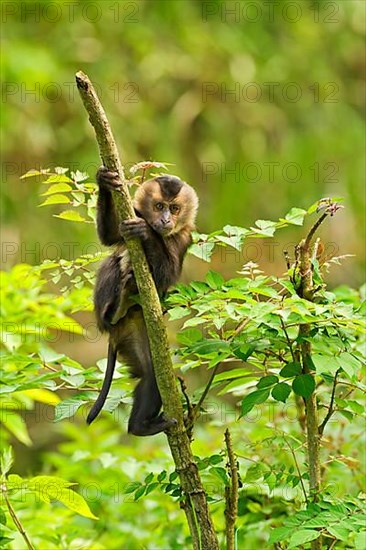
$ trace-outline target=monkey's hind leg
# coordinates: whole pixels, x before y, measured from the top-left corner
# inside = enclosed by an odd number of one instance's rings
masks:
[[[176,419],[167,419],[163,413],[159,414],[162,404],[160,394],[157,385],[155,377],[153,372],[149,372],[149,374],[145,374],[135,388],[133,405],[128,426],[128,432],[134,435],[141,436],[155,435],[166,430],[176,424]]]

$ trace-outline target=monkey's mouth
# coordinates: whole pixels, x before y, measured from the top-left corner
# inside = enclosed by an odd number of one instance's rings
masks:
[[[156,224],[154,228],[158,233],[164,237],[169,236],[173,231],[174,230],[174,226],[172,225],[166,225]]]

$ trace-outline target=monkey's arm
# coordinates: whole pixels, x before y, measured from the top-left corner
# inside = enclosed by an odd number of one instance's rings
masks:
[[[101,167],[97,173],[97,182],[99,187],[99,191],[97,205],[97,229],[99,238],[102,244],[109,246],[122,241],[119,229],[119,222],[112,195],[112,191],[118,189],[119,186],[118,173],[108,171],[105,167]]]
[[[120,229],[123,239],[126,240],[133,238],[140,238],[153,278],[154,282],[160,296],[166,292],[169,286],[175,283],[179,276],[180,272],[177,262],[173,261],[165,242],[142,217],[123,221],[120,226]],[[137,210],[136,212],[137,216],[141,216]]]

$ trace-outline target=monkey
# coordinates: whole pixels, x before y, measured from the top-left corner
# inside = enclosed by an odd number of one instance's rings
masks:
[[[153,435],[166,430],[176,423],[176,419],[169,419],[161,412],[162,402],[154,373],[148,336],[141,306],[132,298],[138,291],[126,244],[129,239],[136,238],[140,239],[159,297],[163,297],[170,286],[176,283],[181,273],[183,260],[192,238],[198,206],[198,197],[193,188],[175,176],[165,174],[143,182],[136,191],[133,203],[136,217],[119,222],[113,199],[113,193],[120,185],[117,173],[102,167],[97,172],[98,195],[97,204],[97,232],[102,245],[115,246],[115,250],[102,264],[97,274],[94,295],[94,307],[99,330],[109,334],[107,366],[101,391],[87,418],[88,425],[98,416],[106,400],[111,385],[117,357],[128,366],[132,377],[139,379],[134,391],[132,409],[128,424],[128,433],[140,436]]]

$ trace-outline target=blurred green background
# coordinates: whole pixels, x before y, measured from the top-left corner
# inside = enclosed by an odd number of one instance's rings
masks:
[[[126,164],[149,159],[174,163],[170,170],[190,182],[198,191],[201,203],[197,228],[205,233],[229,224],[249,226],[257,219],[277,219],[293,206],[306,207],[323,196],[344,196],[346,208],[336,222],[327,224],[322,231],[327,253],[356,254],[330,273],[330,283],[358,285],[363,281],[364,221],[364,131],[365,5],[363,1],[234,2],[141,0],[129,2],[2,2],[3,37],[2,42],[3,115],[2,120],[2,178],[3,262],[6,267],[20,260],[35,263],[44,257],[72,256],[72,249],[63,243],[76,242],[75,254],[81,254],[86,243],[97,241],[94,227],[55,220],[48,209],[38,209],[40,188],[31,180],[19,181],[19,176],[31,168],[63,166],[89,172],[92,180],[100,162],[94,136],[74,84],[74,73],[81,69],[89,75],[98,89]],[[230,276],[250,258],[272,272],[281,273],[285,267],[281,249],[301,237],[297,231],[270,245],[258,241],[244,248],[243,257],[216,258],[214,267]],[[188,263],[186,278],[203,276],[208,266]]]
[[[7,269],[18,262],[38,263],[44,259],[59,256],[70,259],[95,250],[97,238],[93,224],[70,223],[51,216],[65,209],[61,206],[38,208],[44,188],[33,179],[19,180],[28,169],[61,166],[90,173],[91,182],[100,163],[95,138],[73,81],[78,69],[87,73],[97,88],[111,124],[124,161],[129,165],[148,159],[175,164],[169,169],[196,187],[200,200],[198,231],[208,233],[227,224],[249,226],[257,219],[277,219],[295,206],[306,208],[324,196],[344,196],[345,209],[321,226],[326,254],[354,254],[329,272],[330,287],[344,283],[358,287],[364,280],[365,141],[364,124],[365,92],[365,4],[363,0],[311,1],[248,1],[152,0],[87,2],[17,2],[4,0],[0,5],[2,21],[2,172],[1,176],[2,266]],[[89,545],[94,548],[119,547],[128,539],[157,548],[182,536],[179,512],[163,494],[160,506],[138,503],[138,512],[115,485],[116,480],[142,479],[147,472],[172,467],[162,436],[148,441],[122,439],[126,426],[105,415],[92,431],[85,430],[81,417],[52,425],[53,411],[45,418],[36,416],[41,407],[28,417],[32,446],[15,445],[19,473],[53,471],[88,488],[92,479],[98,483],[98,496],[87,495],[94,511],[101,512],[101,521],[92,527],[81,518],[70,521],[69,535],[102,536]],[[209,267],[231,277],[250,259],[271,275],[285,271],[284,247],[293,255],[293,246],[304,234],[302,227],[279,232],[274,239],[249,241],[242,253],[216,253],[211,266],[189,255],[184,264],[183,281],[203,278]],[[107,353],[105,336],[92,344],[80,338],[70,341],[66,335],[53,346],[88,367]],[[35,514],[34,508],[25,506],[24,521],[42,540],[44,530],[62,533],[69,517],[63,508]],[[258,422],[236,424],[239,451],[246,455],[246,443],[261,440],[271,431],[272,407]],[[339,453],[338,430],[345,455],[358,452],[360,444],[356,423],[344,435],[342,422],[337,421],[329,448]],[[204,424],[195,441],[195,454],[202,456],[222,448],[221,431]],[[248,521],[248,548],[257,547],[267,536],[262,524]],[[217,424],[232,420],[233,412],[228,403],[211,401]],[[352,485],[339,464],[339,494],[355,490],[358,479],[351,465]],[[285,460],[286,450],[263,445],[257,456],[268,456],[269,463]],[[91,311],[74,315],[83,326],[93,319]],[[206,373],[196,370],[193,386],[206,382]],[[274,419],[275,427],[283,428],[282,412]],[[73,548],[67,539],[61,547]]]

